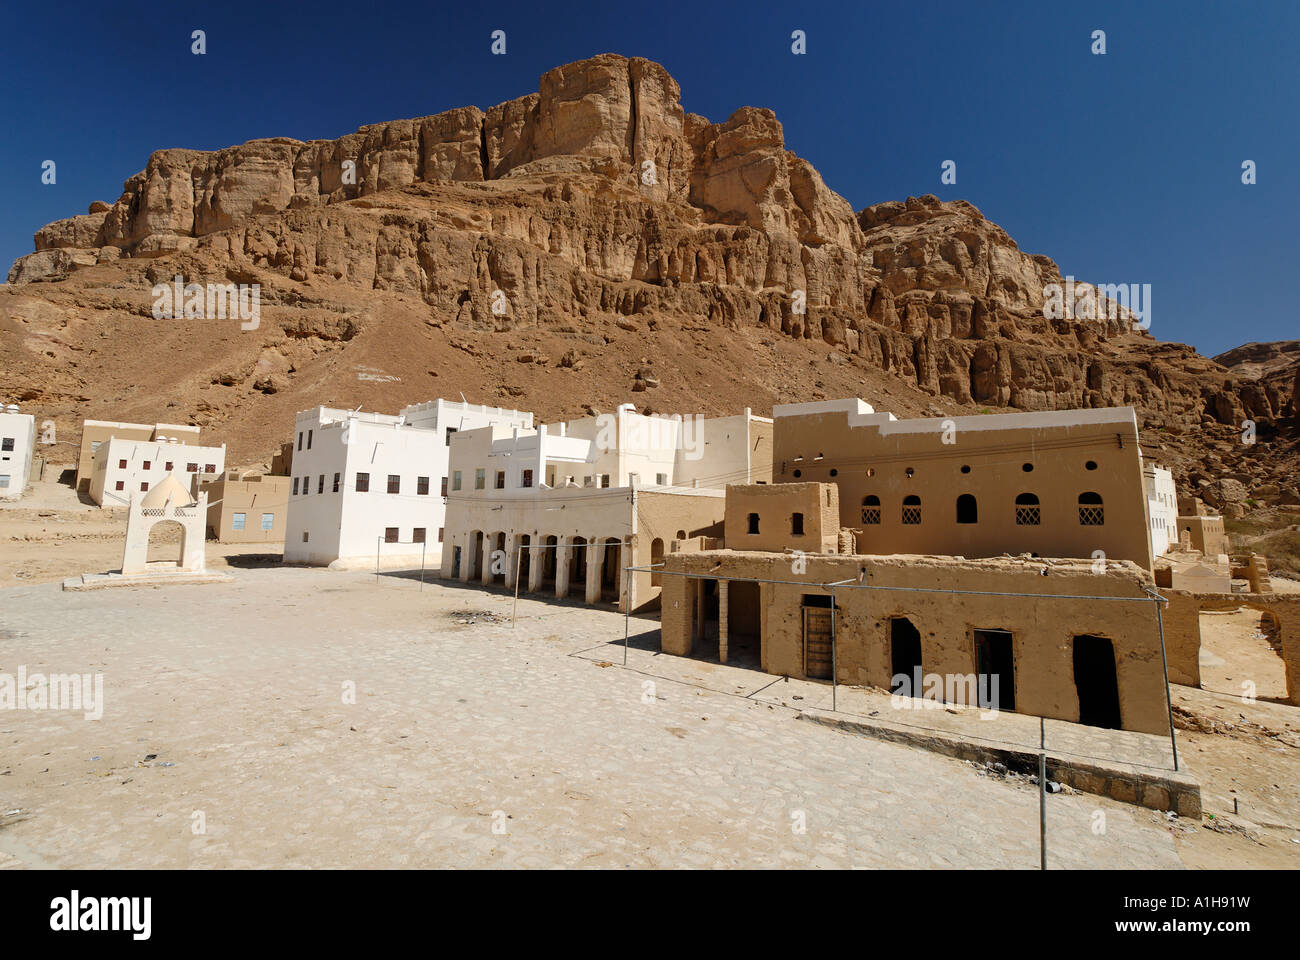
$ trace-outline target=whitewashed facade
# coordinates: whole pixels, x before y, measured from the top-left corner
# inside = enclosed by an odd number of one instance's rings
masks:
[[[34,415],[21,413],[15,408],[0,409],[0,500],[15,500],[20,499],[29,480],[32,466],[35,436]]]
[[[351,568],[411,568],[422,564],[435,571],[441,561],[441,534],[444,526],[448,444],[456,432],[490,426],[532,428],[532,413],[442,400],[407,406],[397,416],[321,407],[299,413],[295,422],[291,485],[286,519],[285,562]]]
[[[1147,504],[1153,556],[1161,556],[1178,542],[1177,516],[1178,512],[1176,487],[1170,470],[1151,463],[1143,463],[1143,481]]]
[[[92,500],[102,507],[127,507],[134,493],[146,493],[173,471],[183,477],[197,473],[203,476],[215,478],[225,470],[225,446],[206,446],[175,441],[141,440],[114,436],[100,443],[94,453],[89,492]]]
[[[768,482],[771,478],[771,420],[746,413],[724,418],[646,416],[626,404],[613,413],[527,429],[494,427],[470,431],[452,438],[446,533],[441,566],[442,577],[512,586],[518,578],[520,592],[543,592],[593,603],[608,601],[638,609],[657,598],[660,584],[652,573],[636,573],[628,584],[622,568],[657,563],[675,540],[721,535],[726,483]]]

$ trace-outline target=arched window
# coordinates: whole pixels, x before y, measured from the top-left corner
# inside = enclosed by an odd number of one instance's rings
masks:
[[[864,525],[877,525],[881,523],[881,509],[879,496],[874,495],[868,495],[863,498],[861,518]]]
[[[1103,502],[1101,496],[1094,492],[1086,492],[1079,495],[1078,499],[1079,511],[1079,521],[1081,525],[1090,526],[1098,526],[1104,524]]]
[[[1022,493],[1015,498],[1015,521],[1017,525],[1040,525],[1041,519],[1039,500],[1037,496],[1031,493]]]
[[[967,493],[959,496],[956,502],[957,524],[974,524],[978,522],[978,516],[977,501],[974,495]]]
[[[909,495],[903,499],[902,514],[901,519],[903,524],[908,525],[919,525],[921,522],[921,499],[915,495]]]

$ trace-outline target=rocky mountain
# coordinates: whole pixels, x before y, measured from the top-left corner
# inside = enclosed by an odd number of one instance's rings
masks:
[[[82,417],[195,422],[231,446],[235,462],[264,459],[290,431],[294,412],[318,403],[385,409],[440,395],[531,409],[546,419],[631,400],[644,410],[765,411],[774,403],[854,394],[899,415],[1136,405],[1154,451],[1194,486],[1238,476],[1246,488],[1295,489],[1299,385],[1243,356],[1206,359],[1189,346],[1156,341],[1121,310],[1098,319],[1046,319],[1043,287],[1063,281],[1051,258],[1023,253],[1009,235],[969,203],[922,196],[852,210],[807,161],[785,149],[782,126],[770,110],[742,106],[721,124],[684,111],[677,82],[655,62],[607,54],[550,70],[534,92],[488,109],[466,107],[427,117],[376,124],[331,141],[259,140],[217,151],[159,150],[117,198],[37,231],[34,253],[16,261],[0,294],[0,389],[73,437]],[[177,308],[178,319],[155,319],[159,284],[259,285],[258,326]],[[1244,420],[1256,423],[1256,444],[1240,442]]]

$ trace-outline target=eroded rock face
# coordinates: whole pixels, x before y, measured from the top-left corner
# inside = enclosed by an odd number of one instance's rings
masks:
[[[1011,406],[1030,410],[1134,404],[1149,422],[1181,434],[1211,423],[1236,430],[1244,418],[1268,423],[1296,412],[1300,375],[1279,367],[1264,378],[1221,366],[1178,344],[1163,344],[1119,320],[1046,320],[1043,287],[1062,280],[1052,259],[1028,254],[970,203],[925,196],[875,204],[858,212],[826,185],[812,165],[785,149],[782,126],[771,110],[743,106],[719,124],[683,110],[677,81],[653,61],[604,55],[553,69],[540,78],[538,91],[483,110],[469,106],[426,117],[375,124],[334,140],[264,139],[212,152],[172,149],[156,152],[114,203],[44,227],[35,235],[36,252],[14,263],[9,283],[54,280],[91,268],[130,271],[135,261],[157,263],[159,277],[180,273],[234,280],[272,275],[304,289],[339,285],[420,304],[430,326],[477,331],[573,327],[600,317],[669,317],[726,330],[757,328],[830,345],[833,356],[857,356],[927,394],[982,408]],[[498,290],[509,308],[492,310]]]

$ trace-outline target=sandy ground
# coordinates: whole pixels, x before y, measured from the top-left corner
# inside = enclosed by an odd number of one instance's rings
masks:
[[[208,545],[209,563],[233,573],[236,583],[65,593],[57,580],[117,568],[123,517],[79,504],[71,492],[52,483],[20,507],[0,506],[0,660],[0,671],[102,673],[107,707],[100,721],[67,711],[0,712],[0,865],[13,867],[312,866],[570,866],[1037,867],[1037,794],[1033,785],[988,776],[970,764],[793,720],[798,708],[772,695],[766,674],[652,655],[633,670],[621,666],[622,616],[610,611],[524,599],[514,628],[507,596],[457,584],[420,584],[400,577],[278,567],[278,547]],[[1300,867],[1300,709],[1266,700],[1242,703],[1239,681],[1254,678],[1260,697],[1275,696],[1282,662],[1256,634],[1257,614],[1205,615],[1204,689],[1174,687],[1181,757],[1203,781],[1204,822],[1198,825],[1084,794],[1049,797],[1049,865],[1056,867]],[[657,622],[633,619],[634,633],[653,638]],[[1100,811],[1107,830],[1093,832]]]
[[[57,581],[85,573],[101,573],[120,569],[127,510],[118,508],[103,509],[81,499],[69,486],[50,480],[31,484],[23,499],[15,503],[0,503],[0,586]],[[282,544],[223,544],[207,542],[207,565],[214,569],[278,561],[283,549]],[[57,477],[61,468],[52,466],[46,469],[48,477]],[[166,548],[160,545],[158,554],[151,550],[150,559],[159,559]]]

